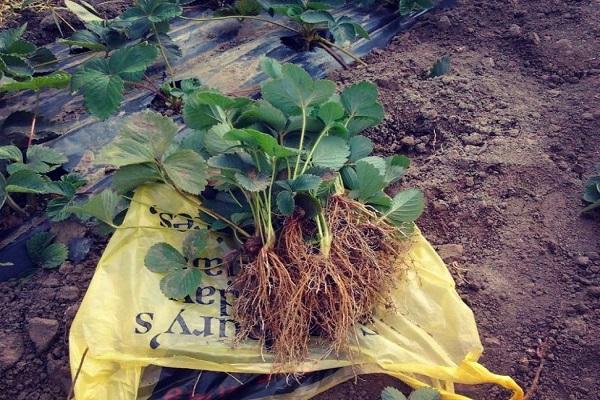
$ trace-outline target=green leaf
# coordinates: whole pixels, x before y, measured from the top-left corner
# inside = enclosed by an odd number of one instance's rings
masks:
[[[282,71],[282,65],[274,59],[267,57],[261,57],[260,62],[261,70],[272,79],[277,79],[281,78],[283,74]]]
[[[154,244],[148,251],[144,259],[144,265],[151,271],[157,273],[165,273],[186,267],[187,267],[187,262],[184,256],[175,248],[169,244],[161,241],[160,243]]]
[[[239,156],[241,155],[234,153],[227,153],[225,154],[221,154],[212,157],[207,160],[208,165],[214,168],[222,169],[224,170],[243,171],[252,166],[248,164]]]
[[[372,141],[368,138],[361,135],[351,137],[348,143],[350,150],[350,160],[354,162],[359,160],[368,156],[372,153],[373,149],[373,145]]]
[[[64,44],[68,46],[75,46],[95,51],[104,51],[108,48],[102,42],[100,37],[91,31],[84,30],[75,32],[67,39],[59,39],[58,42]]]
[[[281,158],[290,157],[297,154],[296,150],[279,145],[276,138],[268,134],[252,129],[247,128],[245,129],[233,129],[226,133],[223,138],[226,140],[239,141],[251,146],[262,150],[266,154],[272,157],[276,157]]]
[[[377,125],[384,119],[384,111],[383,107],[378,101],[378,92],[375,84],[368,82],[361,82],[348,87],[342,91],[340,97],[343,104],[349,117],[348,129],[354,134],[358,133],[368,127]]]
[[[344,116],[344,109],[341,104],[331,101],[322,105],[319,109],[318,113],[318,117],[322,120],[325,125],[330,125]]]
[[[143,71],[152,64],[158,55],[158,51],[157,46],[145,44],[140,44],[115,50],[109,59],[109,68],[112,74],[117,74],[123,79],[128,81],[141,79],[143,76]],[[139,75],[134,80],[132,75]]]
[[[5,188],[6,192],[45,194],[49,192],[48,181],[40,175],[30,170],[25,169],[16,172],[9,176],[6,182],[6,186]]]
[[[55,268],[61,265],[68,258],[68,251],[66,246],[61,243],[52,243],[54,239],[54,235],[48,232],[38,232],[31,237],[26,243],[27,253],[33,263],[44,268]]]
[[[297,193],[294,198],[296,206],[300,208],[304,211],[304,218],[310,219],[316,216],[321,210],[321,206],[318,199],[307,192]]]
[[[309,174],[304,174],[297,177],[293,181],[289,181],[289,184],[293,192],[297,192],[317,190],[322,181],[320,177],[315,175]]]
[[[265,82],[262,86],[262,95],[264,99],[288,115],[299,114],[302,109],[306,109],[312,105],[319,104],[329,99],[335,93],[335,83],[327,80],[313,80],[307,72],[298,66],[291,64],[284,64],[282,67],[282,77]]]
[[[227,122],[227,115],[222,106],[224,103],[223,101],[219,102],[221,105],[215,104],[211,101],[217,101],[219,98],[215,96],[211,98],[207,93],[207,91],[199,91],[188,96],[185,102],[183,113],[185,122],[187,126],[193,129],[206,129],[218,124]],[[233,105],[229,101],[227,105]]]
[[[305,23],[313,24],[332,23],[335,21],[333,17],[329,12],[321,10],[309,10],[304,12],[300,15],[300,19]]]
[[[27,22],[21,26],[17,28],[7,29],[0,32],[0,53],[10,54],[10,48],[15,42],[19,40],[25,31],[27,27]]]
[[[183,253],[189,262],[191,262],[195,259],[203,257],[207,255],[208,246],[210,238],[208,230],[204,229],[198,229],[189,234],[184,241],[183,246]]]
[[[350,153],[349,148],[345,140],[339,137],[331,136],[325,136],[317,146],[313,154],[312,161],[313,165],[338,171],[348,160]]]
[[[237,183],[244,189],[251,192],[256,192],[261,191],[267,189],[270,183],[270,176],[263,173],[259,173],[254,170],[252,170],[245,173],[238,172],[234,174]]]
[[[34,72],[34,70],[29,61],[24,58],[20,56],[7,54],[0,54],[0,59],[3,64],[3,68],[6,74],[11,77],[18,78],[26,78],[31,77]]]
[[[9,145],[5,146],[0,146],[0,160],[7,160],[15,162],[23,162],[23,157],[21,152],[19,148],[13,145]]]
[[[66,163],[69,160],[64,155],[53,149],[49,147],[41,145],[34,145],[29,147],[26,154],[28,163],[34,163],[38,162],[57,166],[55,167],[50,167],[53,169],[62,164]]]
[[[385,210],[382,217],[396,224],[400,224],[415,221],[422,213],[424,209],[424,195],[419,189],[409,189],[400,192],[394,196],[390,205],[389,209]]]
[[[293,214],[295,207],[294,198],[294,194],[289,191],[285,190],[280,192],[279,192],[276,198],[277,207],[282,215],[289,216]]]
[[[201,281],[201,272],[199,269],[192,267],[187,267],[189,268],[171,271],[162,278],[160,282],[160,288],[164,295],[169,298],[178,299],[182,299],[189,295],[193,295],[197,289]]]
[[[88,111],[101,119],[106,119],[117,110],[123,99],[124,87],[124,81],[118,76],[109,74],[107,64],[105,70],[91,69],[89,63],[74,73],[72,83],[75,89],[79,89],[83,93],[84,99],[84,103]],[[98,63],[106,64],[106,60],[98,60]]]
[[[173,140],[178,130],[177,126],[171,119],[153,111],[144,111],[132,115],[124,123],[117,139],[103,150],[99,158],[99,162],[120,166],[142,163],[151,162],[162,158],[167,149],[173,142]]]
[[[401,155],[397,155],[385,158],[386,165],[385,180],[386,185],[389,185],[395,182],[405,174],[407,170],[410,165],[410,160],[408,157]]]
[[[279,132],[283,131],[286,127],[287,119],[283,113],[278,109],[272,106],[271,104],[264,100],[259,100],[248,110],[243,112],[240,116],[237,122],[238,124],[249,125],[258,122],[262,122],[270,126],[274,131]]]
[[[356,180],[357,186],[354,190],[354,197],[359,199],[359,201],[366,202],[373,196],[384,188],[385,184],[384,177],[385,165],[383,166],[383,170],[375,158],[367,157],[367,158],[360,160],[356,163]]]
[[[97,194],[90,196],[87,201],[82,204],[70,208],[68,211],[93,217],[109,225],[114,225],[114,219],[118,212],[119,196],[111,190],[107,189]]]
[[[112,177],[112,186],[118,194],[124,194],[134,190],[138,187],[147,183],[163,182],[163,179],[156,165],[152,163],[143,163],[139,164],[135,164],[123,166],[118,170],[115,173]]]
[[[58,71],[49,75],[37,76],[25,81],[19,81],[7,83],[0,86],[0,92],[4,91],[9,92],[25,90],[32,90],[37,91],[48,88],[54,88],[58,89],[65,88],[69,85],[71,77],[68,73],[62,71]]]
[[[175,151],[163,160],[163,167],[167,175],[176,187],[191,194],[200,194],[204,189],[207,183],[207,166],[206,162],[199,154],[192,150],[186,149]]]
[[[398,390],[392,387],[388,387],[384,388],[381,394],[381,400],[407,400],[407,398]]]
[[[408,400],[440,400],[441,398],[439,392],[432,388],[419,388],[411,393],[409,396]]]

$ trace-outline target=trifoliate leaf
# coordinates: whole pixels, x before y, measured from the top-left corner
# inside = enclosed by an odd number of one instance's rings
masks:
[[[186,99],[183,112],[185,121],[187,126],[193,129],[206,129],[218,124],[227,122],[227,117],[226,108],[233,106],[235,104],[233,99],[222,95],[216,92],[207,90],[203,90],[190,94]]]
[[[388,210],[383,210],[383,218],[387,219],[395,224],[400,224],[415,221],[422,213],[424,209],[424,195],[419,189],[409,189],[398,193],[394,196]]]
[[[282,215],[289,216],[293,214],[295,207],[294,198],[294,194],[289,191],[286,190],[279,192],[276,198],[277,207],[279,211]]]
[[[98,60],[94,63],[89,62],[73,74],[72,83],[74,89],[79,90],[83,93],[85,105],[88,111],[101,119],[105,119],[116,111],[123,99],[124,87],[124,81],[119,76],[110,74],[107,61],[105,60]]]
[[[330,98],[335,92],[335,85],[332,81],[324,80],[313,80],[307,72],[298,66],[291,64],[284,64],[282,67],[282,77],[277,79],[269,80],[262,85],[262,94],[264,99],[288,115],[299,114],[303,108],[306,110],[310,106],[324,102]]]
[[[117,170],[112,177],[112,186],[118,194],[124,194],[129,192],[144,184],[149,183],[162,182],[163,180],[157,167],[154,163],[142,163],[140,164],[136,164],[124,166]]]
[[[348,160],[350,153],[349,148],[345,140],[339,137],[331,136],[325,136],[317,146],[313,154],[312,161],[311,159],[313,165],[338,171]]]
[[[161,241],[160,243],[154,244],[148,251],[144,259],[144,265],[151,271],[157,273],[165,273],[187,267],[187,262],[184,256],[175,248],[169,244]]]
[[[207,183],[207,166],[206,162],[199,154],[192,150],[184,149],[175,152],[166,157],[162,162],[163,167],[169,178],[177,188],[192,194],[200,194],[204,189]]]
[[[68,249],[63,243],[52,243],[54,240],[54,235],[48,232],[38,232],[31,237],[26,243],[27,253],[33,264],[40,266],[43,268],[55,268],[61,265],[68,258]]]
[[[372,141],[368,138],[361,135],[351,137],[348,143],[350,150],[350,160],[355,162],[363,158],[368,157],[372,153],[373,149],[373,145]]]
[[[21,151],[17,146],[12,145],[9,145],[5,146],[0,146],[0,160],[8,160],[14,162],[23,162],[23,157]]]
[[[198,268],[192,267],[186,267],[185,269],[181,269],[169,272],[160,280],[160,288],[164,295],[170,298],[181,300],[182,299],[189,295],[193,295],[196,291],[201,281],[201,272]]]
[[[71,75],[62,71],[58,71],[49,75],[37,76],[33,77],[29,80],[12,82],[0,85],[0,92],[4,91],[8,92],[26,90],[32,90],[37,91],[48,88],[65,88],[69,86]]]
[[[381,400],[407,400],[407,398],[398,390],[392,387],[388,387],[384,388],[381,394]]]
[[[103,150],[99,158],[99,162],[120,166],[150,162],[161,158],[171,144],[178,130],[177,126],[171,119],[153,111],[144,111],[134,114],[128,118],[123,125],[117,139]]]

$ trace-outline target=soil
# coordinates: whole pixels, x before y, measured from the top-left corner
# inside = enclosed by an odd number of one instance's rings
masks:
[[[31,3],[33,4],[13,15],[8,11],[3,8],[0,10],[7,13],[0,18],[0,30],[7,28],[15,28],[27,23],[27,29],[23,37],[39,46],[52,43],[58,38],[68,37],[73,33],[73,29],[82,29],[83,25],[77,17],[65,8],[63,0],[45,0]],[[93,7],[101,18],[114,18],[131,5],[132,1],[128,0],[107,1],[101,0],[90,0],[86,2]]]
[[[600,399],[599,342],[600,308],[600,214],[581,215],[581,194],[586,176],[600,160],[600,26],[599,0],[504,2],[484,0],[477,2],[460,2],[454,9],[430,15],[383,50],[378,50],[366,59],[368,66],[334,74],[341,86],[367,78],[379,83],[387,115],[384,124],[369,133],[381,154],[400,152],[409,154],[414,163],[404,185],[420,187],[426,192],[429,204],[419,226],[445,260],[455,277],[459,292],[475,313],[485,350],[481,361],[492,371],[513,376],[524,389],[531,388],[536,372],[540,373],[539,385],[529,400]],[[1,340],[0,345],[0,399],[65,399],[68,383],[66,331],[97,262],[97,253],[79,265],[67,264],[55,271],[41,271],[24,280],[0,283]],[[316,397],[321,400],[346,399],[378,399],[382,387],[401,385],[391,377],[377,376],[359,377]],[[508,399],[507,392],[488,386],[458,388],[465,394],[480,400]],[[444,53],[452,57],[449,74],[426,80],[423,73]],[[536,350],[541,340],[549,344],[542,370]],[[47,345],[38,332],[50,332],[51,341]]]

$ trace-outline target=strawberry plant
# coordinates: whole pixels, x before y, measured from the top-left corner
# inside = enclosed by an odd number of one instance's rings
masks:
[[[68,250],[65,244],[54,242],[55,236],[49,232],[38,232],[31,237],[26,243],[27,253],[33,264],[48,269],[58,268],[68,257]]]
[[[55,170],[67,161],[65,157],[51,148],[39,145],[33,145],[28,148],[25,155],[14,145],[0,146],[0,160],[5,160],[4,172],[0,171],[0,209],[5,204],[21,214],[27,215],[26,211],[19,205],[14,196],[21,194],[53,194],[59,196],[68,196],[71,191],[70,182],[64,180],[58,181],[53,181],[46,175]]]
[[[335,49],[352,58],[357,62],[364,64],[364,62],[344,48],[350,43],[359,38],[368,38],[368,33],[362,26],[347,16],[335,17],[332,13],[333,9],[345,4],[345,0],[334,0],[310,1],[301,0],[281,1],[257,0],[260,5],[272,16],[279,15],[286,17],[291,24],[287,24],[254,15],[255,11],[254,7],[247,6],[236,9],[241,13],[233,16],[231,12],[226,12],[225,15],[203,18],[180,17],[184,19],[202,22],[234,18],[242,20],[251,19],[273,24],[294,33],[294,37],[285,39],[285,43],[290,43],[297,39],[301,40],[301,47],[302,51],[312,50],[315,46],[322,48],[326,51],[345,68],[347,68],[346,61],[335,52]]]
[[[118,167],[113,180],[113,188],[94,196],[86,203],[74,206],[71,210],[92,216],[117,229],[118,196],[147,183],[162,183],[172,188],[172,192],[199,210],[195,220],[204,228],[194,230],[181,252],[165,242],[150,247],[145,263],[150,270],[164,275],[160,287],[169,298],[180,299],[195,292],[201,275],[192,262],[217,235],[229,237],[238,247],[226,257],[239,272],[232,286],[239,294],[235,307],[241,338],[251,334],[269,343],[278,363],[302,360],[308,350],[306,339],[316,331],[337,351],[346,348],[350,328],[357,323],[368,319],[374,307],[391,290],[394,275],[398,272],[397,261],[425,204],[420,190],[408,189],[391,196],[385,189],[402,177],[410,163],[405,156],[380,157],[371,155],[374,146],[361,132],[380,123],[384,115],[375,84],[364,82],[346,88],[337,94],[333,81],[312,79],[304,70],[294,65],[262,59],[263,71],[271,78],[262,85],[262,100],[226,96],[214,90],[202,88],[186,96],[183,109],[184,121],[193,132],[180,141],[175,140],[179,127],[168,118],[149,111],[136,114],[128,119],[118,137],[101,155],[101,161]]]
[[[439,392],[431,388],[421,388],[414,391],[407,397],[403,393],[396,389],[392,387],[385,387],[381,394],[381,400],[440,400],[441,398]]]
[[[600,164],[596,165],[596,170],[595,174],[589,177],[585,185],[585,189],[583,195],[583,200],[589,204],[583,209],[583,212],[587,212],[595,209],[600,207]]]
[[[0,80],[5,76],[18,81],[28,80],[32,79],[34,73],[40,73],[45,72],[48,68],[42,68],[57,61],[52,53],[46,48],[39,48],[32,43],[26,41],[21,38],[26,29],[27,23],[18,28],[10,29],[0,32]]]

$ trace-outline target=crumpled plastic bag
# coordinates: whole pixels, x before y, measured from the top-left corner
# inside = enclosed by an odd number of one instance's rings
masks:
[[[203,280],[194,297],[182,302],[167,299],[158,288],[161,276],[144,268],[144,258],[149,246],[164,240],[179,249],[188,229],[197,225],[197,211],[163,185],[149,185],[137,190],[122,226],[110,239],[70,330],[70,360],[73,377],[79,372],[74,389],[77,400],[126,400],[142,398],[140,381],[146,368],[155,366],[235,373],[269,374],[272,368],[271,356],[260,348],[257,341],[247,340],[233,348],[235,324],[231,316],[233,297],[227,288],[231,280],[226,269],[218,265],[227,247],[226,241],[221,242],[213,257],[203,259],[204,267],[216,266],[203,272]],[[259,398],[288,399],[307,399],[359,374],[384,373],[397,377],[412,387],[433,386],[441,392],[443,399],[462,400],[469,398],[455,393],[454,383],[469,384],[494,383],[512,391],[511,400],[523,399],[523,391],[510,377],[493,374],[477,362],[483,350],[472,311],[462,301],[455,290],[455,284],[443,262],[428,242],[417,231],[407,255],[410,267],[400,280],[394,293],[395,309],[378,309],[372,325],[355,327],[357,354],[350,360],[337,358],[333,353],[325,358],[315,344],[308,360],[295,368],[295,372],[304,372],[337,369],[322,379],[299,387],[291,393]]]

